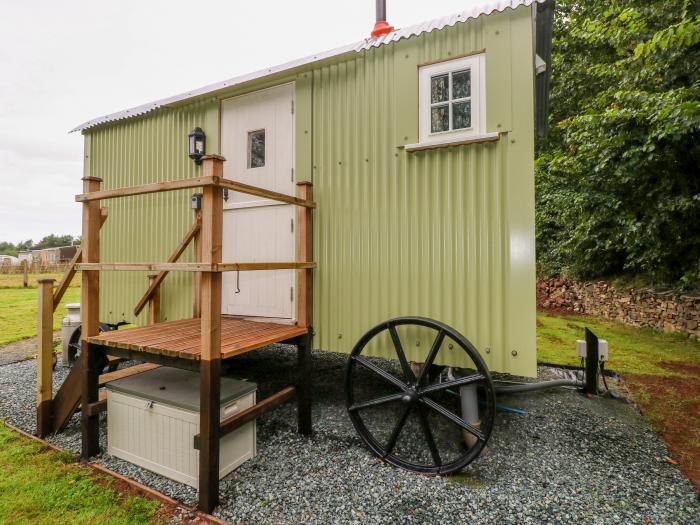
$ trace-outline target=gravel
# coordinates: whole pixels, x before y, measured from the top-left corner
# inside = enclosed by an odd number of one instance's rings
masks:
[[[495,430],[484,454],[457,476],[435,479],[385,465],[370,454],[357,436],[344,410],[343,379],[345,356],[326,352],[315,352],[314,435],[308,439],[295,434],[295,404],[288,404],[258,419],[258,454],[220,482],[221,503],[213,514],[234,523],[315,524],[453,524],[457,523],[548,524],[590,523],[699,524],[700,502],[691,485],[676,466],[666,463],[667,449],[630,403],[604,398],[587,399],[573,390],[563,389],[500,398],[500,402],[527,410],[527,414],[498,413]],[[0,366],[0,418],[29,432],[35,432],[34,389],[35,361]],[[236,374],[258,382],[260,398],[290,383],[295,353],[279,346],[250,353],[236,361]],[[188,504],[196,503],[196,490],[102,453],[95,461]],[[77,452],[80,448],[79,418],[75,415],[65,433],[49,438],[52,443]],[[55,373],[54,384],[60,384],[67,372],[59,366]],[[101,444],[106,444],[106,426],[103,414]]]

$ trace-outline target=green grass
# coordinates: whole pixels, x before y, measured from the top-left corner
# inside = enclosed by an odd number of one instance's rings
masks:
[[[156,513],[158,504],[154,501],[140,497],[122,495],[111,487],[111,479],[104,476],[98,476],[88,468],[73,463],[70,454],[56,452],[41,444],[19,435],[0,423],[0,520],[0,524],[24,525],[77,524],[122,525],[152,524],[157,523]]]
[[[537,349],[538,361],[543,362],[570,365],[579,365],[580,361],[575,352],[575,340],[584,338],[584,328],[588,327],[600,338],[608,341],[609,349],[609,362],[605,365],[609,369],[621,373],[661,376],[683,375],[679,371],[663,366],[665,364],[700,364],[700,344],[683,335],[663,333],[650,329],[637,328],[598,318],[577,316],[561,316],[538,312],[537,319]]]
[[[680,462],[681,468],[695,486],[700,490],[700,383],[698,379],[700,372],[700,343],[680,334],[667,334],[648,329],[637,328],[598,318],[578,316],[561,316],[540,312],[537,316],[537,352],[539,362],[578,365],[580,361],[575,352],[575,340],[584,338],[583,327],[588,327],[597,335],[609,342],[609,361],[605,367],[621,374],[634,399],[641,408],[644,417],[666,442],[671,452]]]
[[[30,274],[30,288],[22,288],[22,275],[13,275],[0,275],[0,346],[37,335],[38,297],[36,278],[52,278],[61,279],[59,274]],[[65,303],[80,302],[80,278],[76,276],[65,294],[61,303],[54,313],[54,320],[53,324],[54,330],[60,329],[61,319],[66,315]]]

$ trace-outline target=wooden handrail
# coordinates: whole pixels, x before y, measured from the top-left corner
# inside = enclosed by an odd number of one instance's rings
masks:
[[[181,180],[161,182],[120,188],[112,190],[106,190],[80,194],[76,195],[75,200],[78,202],[85,202],[140,195],[185,189],[197,188],[206,186],[217,185],[219,181],[214,177],[208,176]]]
[[[62,299],[77,271],[76,267],[82,260],[82,247],[80,247],[70,262],[67,269],[53,295],[53,311],[55,311]],[[108,216],[108,208],[100,208],[100,228],[103,226]]]
[[[316,268],[316,262],[264,262],[232,263],[200,263],[176,262],[174,263],[82,263],[75,265],[79,270],[86,271],[159,271],[209,272],[214,273],[237,271],[256,271],[289,269],[296,270]]]
[[[201,220],[197,218],[190,229],[168,259],[168,263],[175,263],[199,231],[201,227]],[[134,315],[138,316],[167,275],[169,271],[165,270],[161,270],[150,285],[147,290],[134,309]]]
[[[76,195],[75,200],[82,203],[97,200],[102,200],[170,191],[203,187],[214,186],[277,201],[308,208],[316,208],[316,202],[245,184],[215,176],[204,176],[196,178],[173,181],[168,181],[94,192]]]
[[[261,197],[277,201],[312,209],[316,207],[316,203],[312,200],[308,200],[292,196],[257,187],[226,179],[222,179],[218,182],[218,186],[238,192]]]

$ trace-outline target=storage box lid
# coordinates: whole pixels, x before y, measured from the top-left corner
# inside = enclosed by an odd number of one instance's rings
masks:
[[[107,390],[114,391],[197,412],[200,406],[200,378],[198,373],[163,366],[155,369],[111,382],[106,385]],[[222,377],[220,401],[222,406],[257,389],[257,385],[251,382]]]

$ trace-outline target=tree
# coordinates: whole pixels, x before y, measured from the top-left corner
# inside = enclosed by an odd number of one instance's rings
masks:
[[[69,246],[73,244],[74,239],[72,235],[65,235],[59,236],[51,234],[41,239],[34,249],[41,249],[57,247]]]
[[[538,265],[542,274],[566,274],[583,279],[633,273],[645,275],[651,281],[696,284],[700,277],[700,28],[698,6],[685,0],[558,0],[553,47],[553,70],[549,137],[539,143],[536,167]]]

